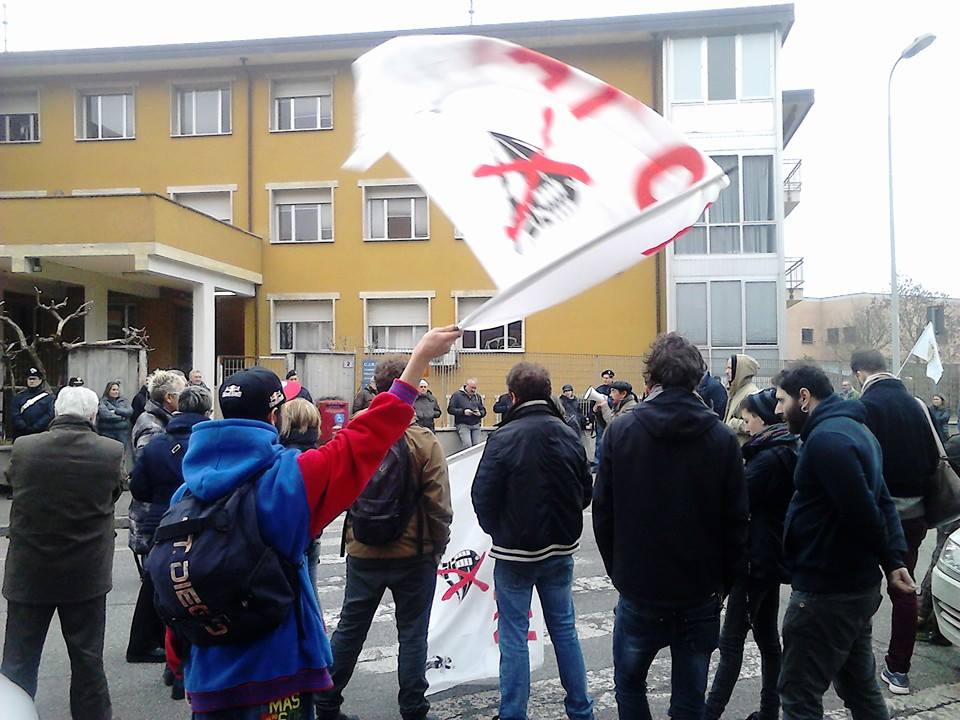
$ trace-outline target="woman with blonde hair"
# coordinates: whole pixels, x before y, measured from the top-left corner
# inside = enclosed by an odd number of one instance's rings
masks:
[[[296,398],[282,405],[281,414],[280,442],[284,447],[304,451],[317,448],[319,440],[320,418],[319,412],[315,406],[303,398]]]

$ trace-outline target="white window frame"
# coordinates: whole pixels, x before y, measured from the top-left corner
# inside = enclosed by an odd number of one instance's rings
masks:
[[[383,354],[409,352],[409,350],[388,348],[374,348],[370,329],[368,307],[368,300],[414,299],[427,301],[427,321],[426,326],[427,332],[432,325],[432,304],[436,295],[435,291],[380,291],[360,292],[359,296],[363,303],[363,322],[365,351],[369,354]],[[412,325],[404,327],[420,327]]]
[[[269,78],[269,93],[268,126],[272,133],[308,132],[326,131],[333,130],[335,109],[334,98],[335,72],[328,70],[316,73],[293,73],[274,76]],[[312,79],[319,80],[324,79],[328,80],[330,89],[328,94],[323,94],[303,97],[317,97],[317,118],[318,126],[310,128],[280,128],[279,100],[276,96],[275,86],[279,83],[298,80],[308,81]],[[330,111],[329,126],[323,126],[320,97],[329,97]],[[293,124],[293,109],[291,105],[291,124]]]
[[[675,74],[676,64],[673,43],[676,38],[671,38],[669,45],[669,101],[671,105],[725,105],[743,102],[770,101],[774,100],[776,91],[776,46],[774,33],[715,33],[714,36],[735,36],[734,51],[735,97],[731,99],[708,100],[708,36],[700,36],[700,100],[675,100]],[[770,93],[766,95],[748,96],[743,93],[743,62],[742,43],[744,35],[764,35],[768,36],[769,58],[771,72]]]
[[[137,187],[121,187],[117,188],[75,189],[71,191],[71,196],[117,196],[142,194],[141,188]]]
[[[340,298],[340,292],[330,293],[298,293],[268,294],[267,299],[269,303],[270,323],[270,334],[271,352],[274,356],[308,352],[317,353],[327,353],[334,352],[336,347],[337,311],[337,302]],[[280,349],[280,322],[276,320],[276,302],[295,302],[298,301],[308,301],[312,302],[327,301],[331,302],[331,347],[317,351],[294,350]]]
[[[752,349],[765,350],[781,348],[780,326],[781,314],[779,279],[775,276],[761,276],[745,278],[741,276],[712,276],[708,278],[692,279],[679,281],[674,284],[673,297],[674,307],[677,307],[678,295],[676,288],[680,285],[691,284],[706,285],[706,344],[697,344],[698,349],[708,352],[720,351],[727,352],[748,352]],[[712,340],[712,295],[711,284],[715,282],[734,282],[740,282],[740,295],[741,313],[740,322],[742,343],[738,345],[713,345]],[[777,290],[778,302],[776,308],[776,329],[777,336],[775,343],[748,343],[746,317],[747,313],[746,288],[747,283],[773,283]],[[677,332],[683,332],[682,328],[676,327]]]
[[[34,94],[36,101],[36,110],[31,113],[8,113],[0,114],[0,122],[4,123],[4,129],[7,140],[0,140],[0,144],[24,144],[37,143],[41,142],[42,134],[40,115],[40,94],[39,89],[30,87],[22,88],[10,87],[2,92],[0,95],[27,95]],[[9,118],[13,115],[29,115],[33,116],[32,128],[34,137],[26,140],[10,140]]]
[[[358,181],[358,185],[362,190],[363,234],[364,242],[404,242],[427,241],[431,238],[430,207],[429,197],[420,185],[410,178],[403,179],[369,180]],[[394,238],[386,237],[388,230],[387,203],[388,199],[409,199],[411,211],[411,225],[412,237]],[[384,231],[385,237],[371,237],[371,202],[383,202],[384,222]],[[404,188],[412,188],[410,196],[400,196],[389,198],[371,198],[368,194],[371,190],[375,193],[378,188]],[[416,235],[416,202],[419,198],[425,201],[426,229],[426,235],[421,237]]]
[[[214,81],[194,84],[190,83],[174,83],[171,87],[171,137],[203,137],[233,134],[233,106],[234,96],[232,83],[228,81],[218,82]],[[196,92],[218,90],[218,132],[210,133],[195,132],[187,133],[182,132],[181,103],[181,93],[193,93],[192,119],[194,131],[196,128]],[[223,105],[223,91],[229,92],[229,107],[228,129],[224,130]]]
[[[75,88],[74,117],[75,138],[76,142],[94,142],[132,140],[136,139],[136,84],[125,84],[114,86],[100,86],[80,88]],[[94,96],[101,98],[98,104],[98,111],[102,118],[102,96],[120,95],[124,97],[122,116],[124,135],[115,138],[95,137],[86,137],[87,120],[86,113],[86,98]],[[131,113],[133,118],[131,135],[126,135],[127,118]],[[102,124],[98,126],[102,135]]]
[[[526,334],[525,317],[513,321],[490,327],[482,330],[493,330],[497,327],[501,328],[504,341],[509,337],[508,326],[516,322],[521,322],[521,343],[520,347],[484,348],[479,347],[479,335],[481,330],[475,330],[478,347],[474,348],[464,347],[462,337],[458,341],[457,347],[460,352],[472,354],[513,353],[525,353]],[[452,291],[451,295],[455,302],[455,317],[458,323],[462,319],[460,312],[460,301],[465,298],[474,299],[488,299],[496,295],[495,291]]]
[[[265,187],[268,193],[269,240],[270,244],[293,246],[317,244],[322,243],[326,244],[336,242],[336,190],[340,184],[336,181],[294,181],[290,182],[267,183]],[[279,205],[288,203],[276,203],[276,193],[286,191],[301,191],[303,190],[328,190],[330,198],[331,235],[329,239],[322,238],[322,218],[318,216],[318,239],[307,241],[300,240],[284,241],[280,240]]]
[[[170,199],[177,203],[177,195],[188,195],[192,193],[208,193],[229,192],[229,199],[230,217],[226,221],[219,218],[212,218],[233,225],[234,207],[234,195],[238,189],[238,184],[223,184],[221,185],[202,185],[180,186],[167,186],[166,191]]]
[[[778,203],[782,205],[783,200],[778,188],[777,164],[778,156],[773,152],[749,151],[709,151],[709,157],[732,156],[737,157],[737,167],[739,194],[738,201],[738,215],[739,219],[737,223],[711,223],[708,219],[711,208],[706,209],[694,224],[692,228],[704,228],[706,232],[706,253],[682,253],[676,251],[676,240],[673,246],[673,256],[682,259],[701,259],[705,257],[718,258],[744,257],[753,258],[767,258],[779,256],[781,244],[781,224],[778,219]],[[768,221],[748,221],[744,219],[744,199],[745,187],[743,179],[744,157],[767,157],[771,159],[771,182],[773,193],[773,219]],[[773,252],[761,253],[753,252],[747,253],[743,251],[744,246],[745,228],[752,226],[773,226],[775,247]],[[739,251],[735,253],[711,253],[710,227],[739,227]]]

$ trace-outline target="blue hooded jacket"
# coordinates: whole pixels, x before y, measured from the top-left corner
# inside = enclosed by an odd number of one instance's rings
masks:
[[[332,686],[327,668],[332,667],[332,655],[316,596],[312,590],[306,567],[302,560],[310,539],[310,515],[303,478],[297,460],[300,451],[285,449],[280,445],[277,430],[265,422],[237,419],[204,422],[194,426],[189,449],[183,462],[184,483],[171,500],[176,503],[187,489],[202,500],[215,501],[262,472],[256,490],[259,526],[263,539],[292,562],[300,564],[300,610],[303,635],[299,636],[295,608],[277,629],[250,643],[203,647],[193,646],[185,669],[185,686],[194,712],[208,712],[231,707],[255,705],[301,691],[319,691]]]

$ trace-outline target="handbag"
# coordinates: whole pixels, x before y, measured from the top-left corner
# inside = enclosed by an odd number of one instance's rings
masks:
[[[940,437],[934,426],[928,409],[925,403],[918,399],[930,427],[939,455],[937,468],[926,487],[924,495],[924,509],[925,517],[928,527],[939,527],[960,519],[960,478],[950,462]]]

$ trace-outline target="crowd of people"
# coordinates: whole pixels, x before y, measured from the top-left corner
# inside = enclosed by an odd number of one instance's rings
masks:
[[[486,441],[470,491],[477,520],[492,540],[500,654],[500,719],[526,718],[530,691],[528,637],[532,590],[537,590],[556,657],[567,717],[586,720],[595,713],[576,627],[572,577],[587,506],[604,567],[618,593],[612,644],[616,701],[621,719],[650,718],[646,681],[653,659],[665,647],[672,653],[670,717],[715,720],[723,715],[740,675],[747,633],[752,631],[761,659],[761,685],[754,720],[822,718],[824,694],[831,684],[855,718],[888,718],[881,683],[892,693],[907,694],[915,641],[942,642],[932,611],[928,574],[917,597],[914,571],[927,529],[926,487],[940,460],[939,439],[960,456],[960,439],[948,437],[946,399],[918,403],[876,350],[855,352],[850,367],[860,389],[834,388],[825,372],[813,364],[791,364],[761,389],[758,362],[745,353],[730,356],[723,383],[711,375],[698,349],[675,332],[655,339],[645,360],[642,390],[604,369],[600,386],[587,390],[588,413],[570,384],[555,393],[549,370],[533,362],[516,363],[492,409],[501,419]],[[157,370],[131,403],[112,381],[99,397],[78,378],[54,395],[34,368],[16,402],[17,434],[7,475],[13,498],[3,591],[9,606],[1,672],[31,695],[36,694],[40,654],[53,613],[58,614],[71,661],[70,705],[73,718],[113,717],[103,662],[107,594],[112,586],[114,504],[128,481],[131,494],[129,543],[142,578],[125,655],[129,662],[158,662],[173,698],[188,698],[194,718],[250,720],[285,711],[290,719],[346,720],[341,705],[384,591],[393,594],[398,638],[398,709],[404,720],[432,718],[426,694],[427,635],[437,576],[453,519],[447,461],[435,431],[442,409],[424,376],[429,360],[446,352],[461,332],[453,326],[427,332],[409,358],[385,356],[354,399],[352,417],[331,438],[321,438],[321,414],[294,371],[282,380],[264,367],[247,368],[228,377],[216,392],[222,419],[211,421],[214,399],[199,373]],[[337,628],[328,638],[317,595],[318,535],[344,511],[345,586]],[[464,449],[479,443],[485,408],[475,379],[468,379],[446,405]],[[871,632],[884,581],[891,601],[890,642],[878,672]],[[782,584],[793,586],[782,625],[778,622]],[[937,528],[938,554],[957,522]],[[584,436],[588,427],[596,433],[593,454],[588,458]],[[719,648],[719,665],[708,688],[708,664]]]

